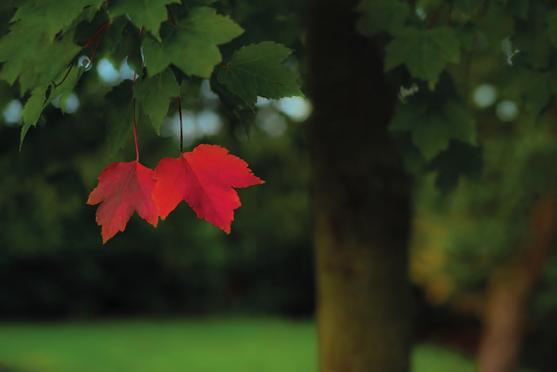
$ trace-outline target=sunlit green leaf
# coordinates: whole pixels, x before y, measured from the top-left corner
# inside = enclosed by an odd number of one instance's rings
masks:
[[[218,46],[230,41],[242,33],[243,29],[228,17],[217,14],[213,8],[199,7],[191,10],[187,17],[178,23],[173,33],[160,42],[153,37],[148,35],[143,43],[146,67],[151,75],[157,74],[164,70],[168,65],[173,64],[179,68],[186,74],[208,78],[211,74],[215,65],[221,62],[222,58]]]
[[[166,6],[173,3],[179,3],[179,0],[110,0],[108,11],[111,16],[115,17],[124,15],[131,20],[131,22],[139,28],[143,27],[152,34],[155,38],[160,40],[159,31],[161,23],[167,19],[167,10]]]

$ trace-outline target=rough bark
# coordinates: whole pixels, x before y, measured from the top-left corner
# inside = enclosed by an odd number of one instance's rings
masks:
[[[341,0],[312,0],[308,32],[309,88],[315,112],[309,124],[308,133],[311,150],[313,204],[317,291],[317,310],[320,370],[324,372],[403,372],[409,369],[409,300],[410,296],[407,264],[410,217],[409,183],[396,147],[387,130],[397,97],[384,79],[382,47],[360,36],[355,29],[355,1]]]
[[[528,302],[531,296],[544,265],[557,239],[557,193],[540,199],[533,208],[531,216],[531,223],[532,239],[529,244],[521,249],[519,255],[493,275],[488,286],[483,323],[484,328],[478,354],[478,371],[483,372],[509,372],[516,371]]]

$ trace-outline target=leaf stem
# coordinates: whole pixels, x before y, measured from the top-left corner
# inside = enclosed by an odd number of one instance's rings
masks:
[[[66,71],[63,77],[59,83],[58,81],[58,83],[54,81],[52,82],[54,87],[55,88],[60,87],[58,86],[62,85],[69,75],[73,68],[74,64],[75,63],[71,62],[70,63],[66,69]]]
[[[107,28],[110,23],[109,21],[106,21],[94,32],[86,41],[83,47],[85,49],[89,48],[93,42],[94,42],[98,39],[99,39],[102,34]]]
[[[134,142],[136,155],[136,161],[139,162],[139,149],[137,133],[136,107],[136,101],[134,95],[134,88],[136,80],[138,76],[136,71],[134,69],[131,91],[132,89],[132,122]],[[142,37],[144,29],[142,28],[141,27],[139,36]],[[142,69],[143,71],[143,65],[142,67],[141,65]]]
[[[180,129],[180,153],[184,152],[183,151],[183,123],[182,114],[181,101],[181,97],[176,97],[176,102],[178,110],[179,115]]]
[[[168,17],[173,26],[176,26],[176,19],[174,15],[170,6],[171,5],[167,5],[166,7],[167,9]]]
[[[139,162],[139,149],[137,133],[136,111],[135,99],[133,98],[132,98],[132,121],[133,133],[135,149],[136,157],[136,161]]]

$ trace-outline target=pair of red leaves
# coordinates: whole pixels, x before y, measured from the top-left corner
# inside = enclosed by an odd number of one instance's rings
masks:
[[[183,153],[177,158],[163,158],[154,170],[144,166],[137,161],[112,163],[100,173],[98,186],[90,193],[87,204],[92,205],[100,204],[96,213],[97,224],[101,226],[103,244],[120,231],[124,231],[127,223],[134,212],[156,228],[159,217],[164,220],[177,206],[182,201],[186,201],[198,216],[230,234],[231,224],[234,218],[234,210],[240,207],[241,203],[235,188],[244,188],[265,182],[253,174],[245,161],[229,153],[225,148],[215,145],[199,145],[193,151]]]

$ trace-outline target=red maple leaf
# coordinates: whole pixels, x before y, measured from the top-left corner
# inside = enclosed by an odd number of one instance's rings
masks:
[[[153,197],[158,207],[160,217],[164,220],[175,207],[184,199],[194,211],[198,217],[207,221],[229,234],[234,216],[234,210],[240,207],[241,203],[235,188],[244,188],[265,182],[253,174],[245,161],[228,153],[225,148],[215,145],[199,145],[191,152],[182,153],[178,158],[165,158],[161,160],[155,170],[156,185],[154,190]]]
[[[120,162],[112,163],[103,170],[98,179],[98,186],[90,193],[87,204],[92,205],[100,204],[96,213],[96,223],[102,227],[101,233],[104,244],[118,232],[124,230],[128,221],[135,211],[140,217],[156,227],[158,220],[158,213],[156,205],[152,197],[153,190],[155,186],[154,171],[140,164],[137,160],[130,162]]]

